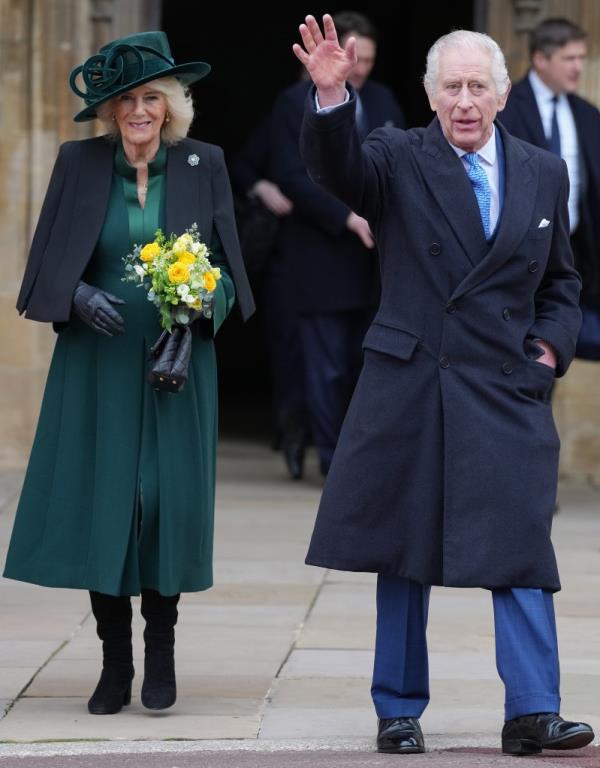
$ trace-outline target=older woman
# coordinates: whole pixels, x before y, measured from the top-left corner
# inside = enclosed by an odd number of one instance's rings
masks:
[[[88,589],[103,649],[103,672],[87,707],[94,714],[113,714],[130,702],[133,675],[130,596],[141,594],[141,612],[145,619],[145,656],[142,704],[151,709],[163,709],[175,703],[174,629],[180,592],[205,590],[211,586],[217,409],[215,353],[212,338],[237,298],[244,319],[253,312],[253,302],[239,250],[228,177],[220,148],[185,137],[194,115],[186,86],[208,74],[210,67],[202,61],[175,66],[163,32],[149,32],[115,40],[71,74],[71,85],[87,106],[73,118],[78,121],[100,118],[108,135],[61,146],[36,230],[17,307],[30,319],[54,323],[58,336],[8,554],[4,576],[47,586]],[[211,251],[211,262],[221,269],[211,320],[199,319],[192,325],[192,349],[187,386],[176,394],[153,390],[147,380],[148,350],[160,333],[158,312],[142,291],[123,281],[123,257],[136,245],[151,241],[157,228],[180,235],[195,222]],[[80,73],[87,90],[81,91],[75,82]]]

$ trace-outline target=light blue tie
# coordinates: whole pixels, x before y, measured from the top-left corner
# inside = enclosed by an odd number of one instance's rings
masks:
[[[467,153],[463,156],[468,165],[467,171],[467,175],[472,185],[479,208],[486,239],[490,237],[491,233],[490,221],[491,191],[487,175],[478,161],[476,153]]]

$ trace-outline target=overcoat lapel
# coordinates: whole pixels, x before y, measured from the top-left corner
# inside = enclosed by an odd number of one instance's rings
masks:
[[[488,247],[477,202],[473,190],[462,163],[443,135],[436,117],[426,130],[422,147],[415,150],[415,157],[427,185],[461,245],[471,268],[478,264],[488,251]]]
[[[502,215],[494,243],[485,257],[465,278],[454,291],[452,299],[456,299],[486,279],[504,264],[513,255],[516,248],[527,232],[530,225],[536,198],[539,175],[537,158],[526,151],[523,145],[511,137],[503,127],[496,124],[501,133],[504,148],[506,173],[505,194]]]
[[[180,235],[195,222],[197,224],[202,241],[210,245],[212,232],[210,231],[212,216],[209,158],[207,153],[191,152],[186,140],[169,149],[167,155],[166,192],[166,209],[165,214],[166,234]],[[198,160],[197,164],[190,163],[190,157],[193,161]]]

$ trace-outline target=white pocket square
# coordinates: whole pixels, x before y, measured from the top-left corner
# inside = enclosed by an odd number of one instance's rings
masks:
[[[544,218],[542,218],[538,225],[538,228],[545,228],[549,226],[551,222],[548,220]]]

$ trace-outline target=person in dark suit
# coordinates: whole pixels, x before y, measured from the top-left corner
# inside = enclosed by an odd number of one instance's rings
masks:
[[[287,297],[298,312],[306,380],[306,398],[314,441],[319,452],[321,472],[327,474],[345,413],[361,367],[361,342],[378,300],[379,286],[378,267],[373,238],[366,220],[316,184],[309,177],[299,151],[299,140],[304,101],[311,83],[304,81],[291,86],[276,101],[271,120],[271,177],[292,202],[295,208],[283,225],[282,246],[288,283]],[[365,137],[374,128],[385,125],[404,127],[403,113],[388,87],[369,79],[376,57],[376,30],[364,16],[351,12],[342,12],[335,17],[343,37],[356,36],[359,54],[349,77],[357,92],[360,105],[358,115],[361,136]]]
[[[264,312],[266,337],[269,351],[275,435],[274,445],[281,448],[289,474],[295,480],[303,476],[305,450],[309,440],[309,431],[304,382],[304,365],[299,333],[297,312],[289,297],[281,244],[281,223],[292,213],[293,204],[268,177],[271,167],[271,135],[269,114],[259,122],[242,146],[231,167],[233,185],[238,194],[238,221],[242,250],[251,281],[255,280]]]
[[[587,53],[586,34],[579,26],[564,18],[551,18],[543,21],[531,32],[529,46],[532,65],[527,75],[512,88],[501,122],[511,134],[562,157],[567,165],[570,180],[569,209],[571,240],[576,266],[582,278],[581,306],[584,314],[582,329],[575,356],[600,360],[600,214],[600,110],[576,94],[584,68]]]
[[[239,247],[230,185],[221,148],[185,137],[195,114],[188,86],[210,72],[204,61],[174,65],[166,35],[160,31],[135,34],[108,44],[71,74],[71,87],[86,103],[74,120],[100,119],[106,135],[61,145],[33,239],[17,306],[31,320],[54,323],[58,333],[38,424],[7,555],[4,577],[47,586],[88,590],[103,652],[102,674],[87,706],[91,714],[114,714],[130,703],[133,676],[131,595],[141,594],[145,649],[142,704],[152,710],[169,708],[176,700],[174,645],[180,593],[208,589],[212,584],[217,398],[216,364],[213,337],[237,300],[244,318],[251,314],[254,306]],[[136,286],[124,280],[123,258],[137,245],[153,243],[156,229],[182,236],[194,223],[211,250],[211,264],[220,266],[221,278],[212,295],[212,317],[193,322],[189,380],[184,390],[175,394],[153,389],[148,380],[148,350],[161,332],[158,310]],[[185,264],[193,263],[195,255],[187,251]],[[76,85],[81,74],[84,92]]]
[[[426,629],[430,585],[492,589],[495,616],[497,665],[506,690],[502,751],[512,755],[584,746],[594,738],[590,725],[560,719],[559,668],[552,593],[561,588],[550,533],[556,489],[559,445],[548,397],[555,375],[563,376],[572,360],[580,320],[578,275],[573,266],[568,234],[567,171],[561,159],[510,136],[494,119],[505,103],[510,85],[501,48],[486,35],[459,29],[439,39],[429,51],[424,83],[435,118],[427,128],[407,131],[384,127],[361,143],[355,120],[356,97],[345,83],[357,55],[353,38],[340,47],[331,16],[324,16],[324,33],[311,15],[300,28],[304,46],[293,46],[317,87],[307,100],[301,143],[309,174],[368,221],[379,247],[382,282],[381,304],[364,340],[365,360],[325,485],[306,562],[323,567],[377,573],[377,628],[372,696],[379,719],[378,751],[401,753],[425,751],[419,719],[429,700]]]

